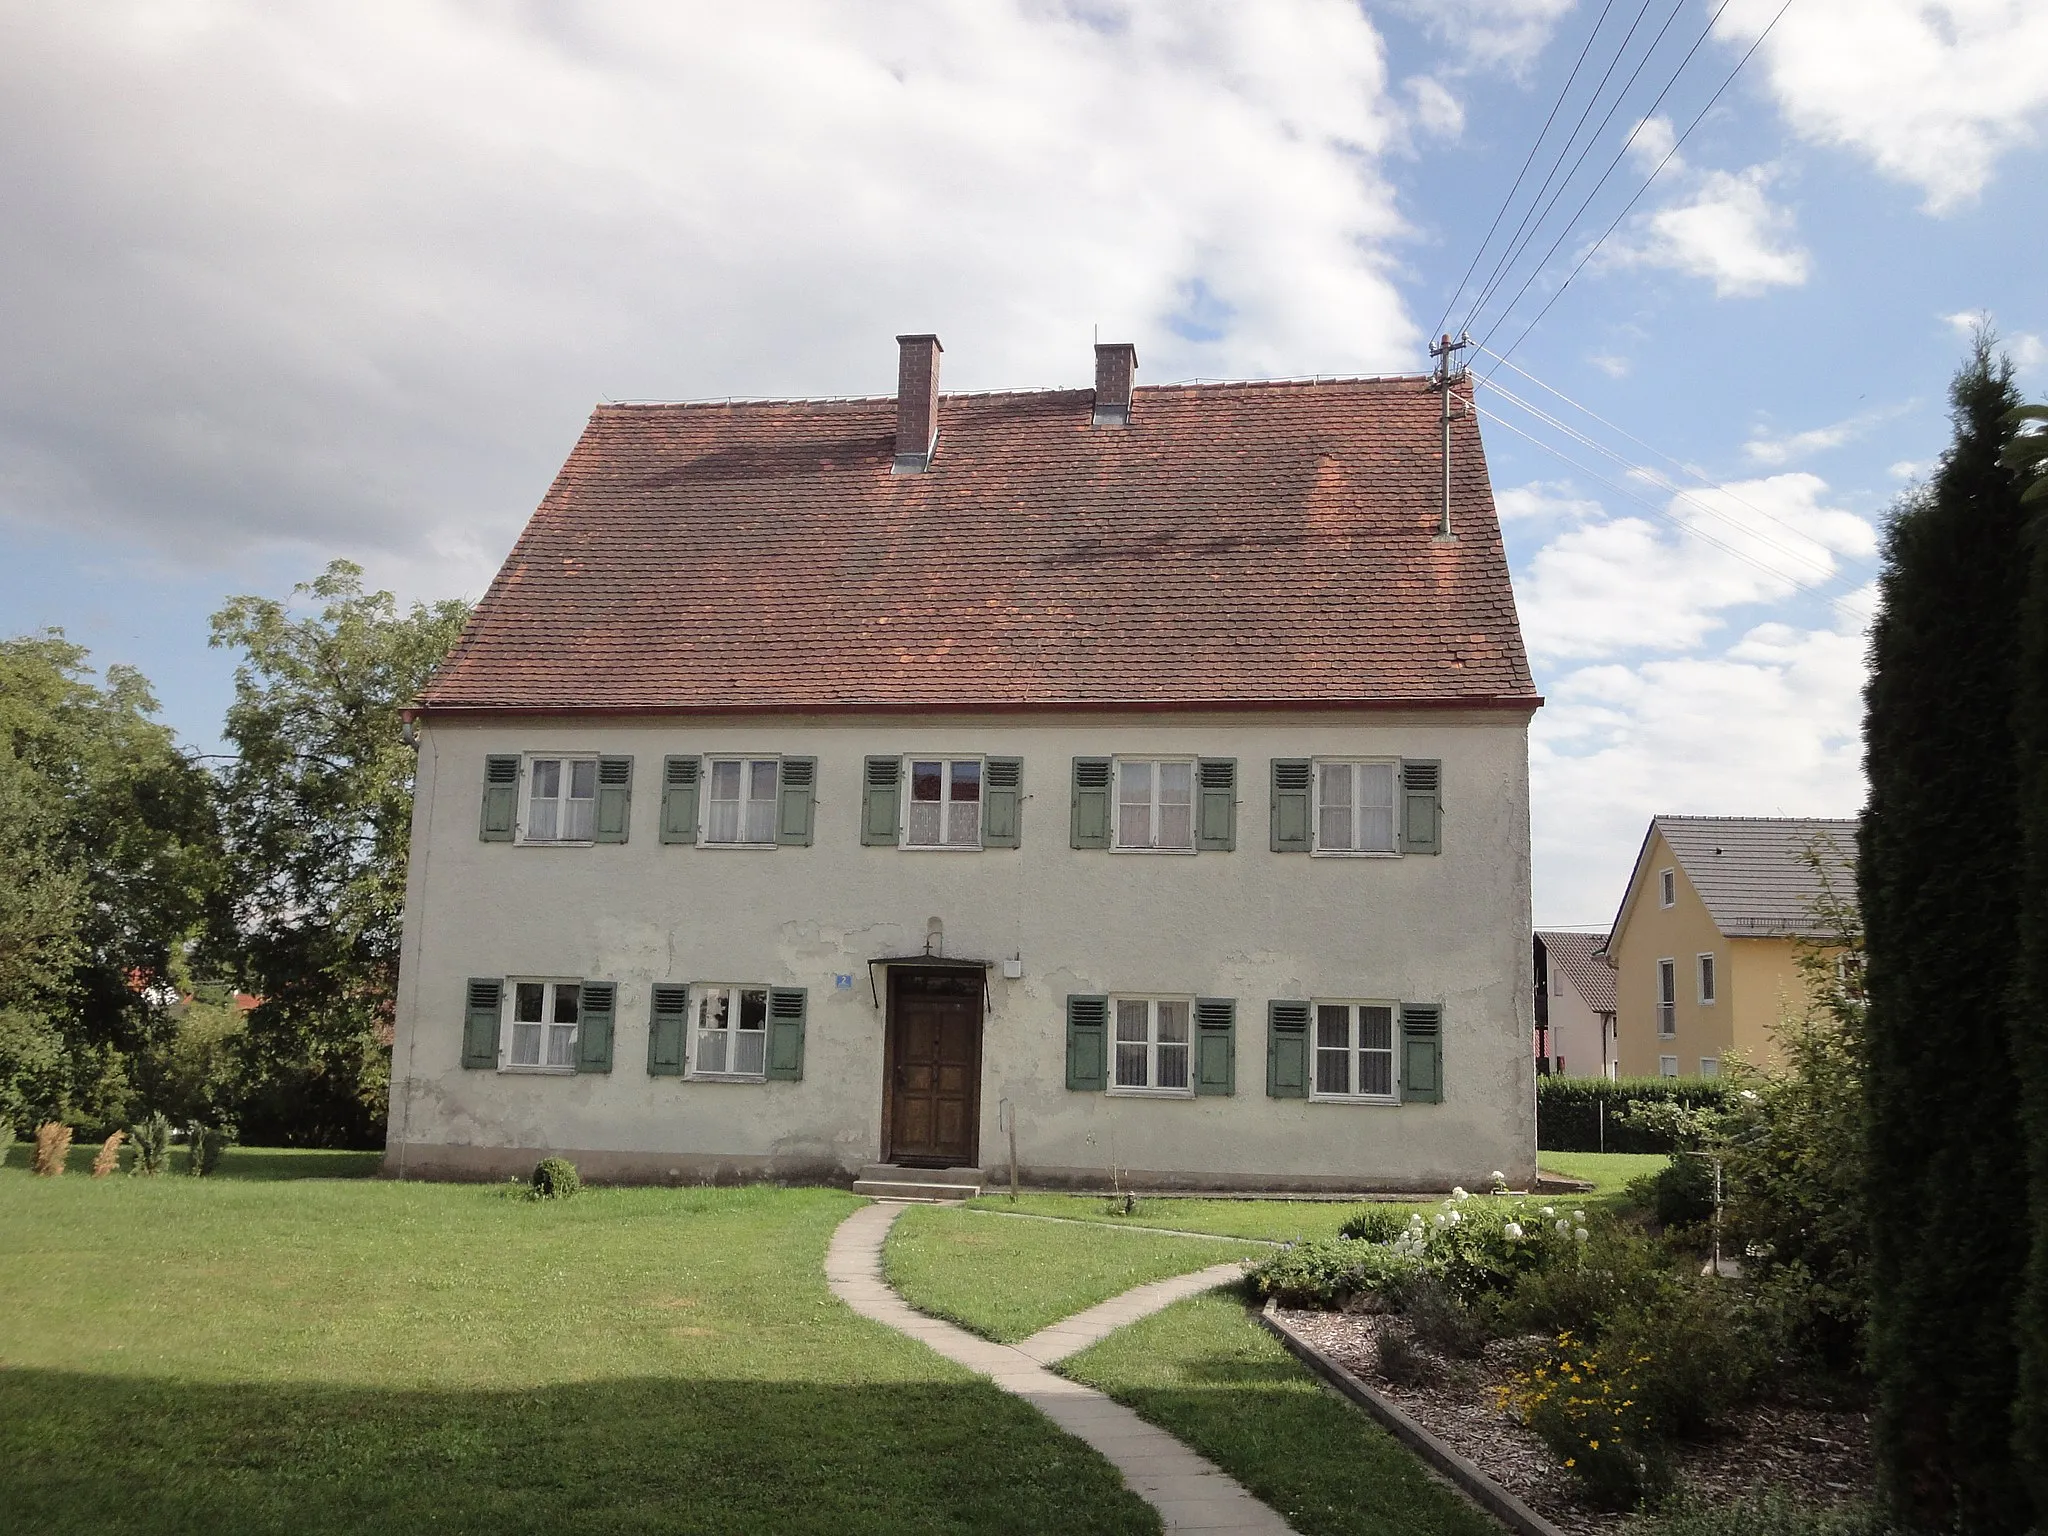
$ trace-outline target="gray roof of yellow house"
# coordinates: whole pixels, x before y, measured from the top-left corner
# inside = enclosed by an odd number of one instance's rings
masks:
[[[1660,832],[1721,933],[1728,938],[1830,935],[1814,914],[1825,876],[1836,898],[1853,904],[1857,822],[1852,819],[1659,816],[1652,819],[1651,834]],[[1819,869],[1806,855],[1810,848],[1819,854]],[[1617,915],[1616,933],[1627,910]]]

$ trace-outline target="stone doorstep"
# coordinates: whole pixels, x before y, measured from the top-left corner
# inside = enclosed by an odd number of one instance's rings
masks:
[[[983,1192],[978,1185],[883,1181],[862,1179],[856,1181],[852,1187],[853,1193],[873,1199],[921,1203],[949,1203],[977,1197]]]

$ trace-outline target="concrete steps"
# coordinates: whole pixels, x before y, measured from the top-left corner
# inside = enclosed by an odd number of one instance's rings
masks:
[[[981,1170],[973,1168],[927,1168],[878,1164],[864,1166],[853,1186],[854,1193],[877,1199],[935,1202],[974,1198],[982,1193]]]

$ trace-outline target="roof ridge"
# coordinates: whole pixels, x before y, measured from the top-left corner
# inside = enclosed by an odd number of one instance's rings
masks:
[[[1255,379],[1217,379],[1200,377],[1133,387],[1134,396],[1233,390],[1310,388],[1330,385],[1428,383],[1429,374],[1302,375]],[[648,398],[630,399],[603,399],[597,409],[654,410],[710,409],[736,406],[843,405],[891,405],[899,398],[894,393],[819,396],[717,396],[670,400]],[[1093,397],[1093,386],[1052,386],[939,392],[940,401],[1066,396]]]

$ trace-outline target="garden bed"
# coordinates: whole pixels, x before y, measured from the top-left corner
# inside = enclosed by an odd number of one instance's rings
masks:
[[[1477,1360],[1449,1360],[1416,1346],[1434,1368],[1434,1381],[1422,1386],[1396,1386],[1380,1378],[1377,1341],[1381,1330],[1406,1327],[1398,1318],[1388,1315],[1279,1308],[1278,1314],[1300,1336],[1480,1468],[1487,1476],[1571,1536],[1600,1536],[1623,1529],[1628,1516],[1589,1505],[1577,1480],[1536,1437],[1501,1406],[1501,1394],[1529,1341],[1501,1340],[1487,1345]],[[1867,1414],[1768,1396],[1737,1411],[1723,1432],[1710,1441],[1676,1443],[1671,1451],[1681,1485],[1709,1505],[1730,1504],[1752,1490],[1775,1485],[1809,1504],[1833,1504],[1874,1495]]]

